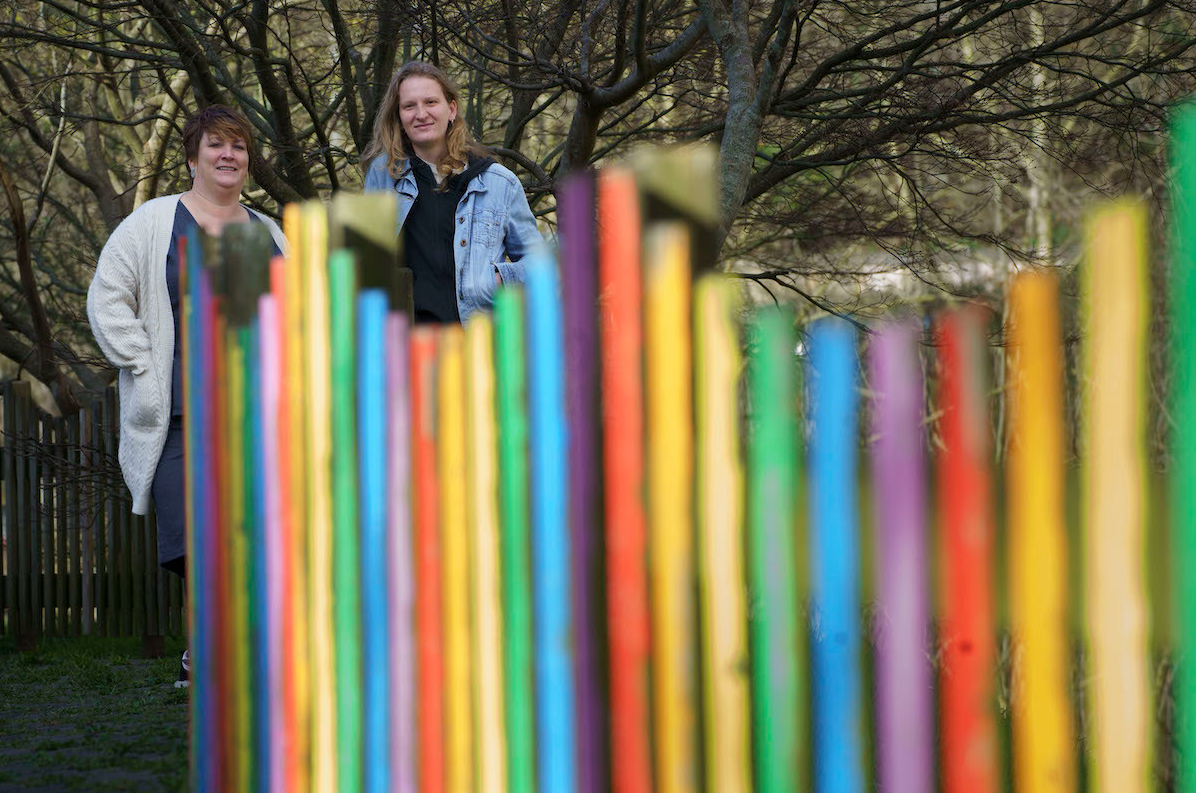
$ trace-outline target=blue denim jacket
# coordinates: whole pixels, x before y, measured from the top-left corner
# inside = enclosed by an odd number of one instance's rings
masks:
[[[471,180],[457,207],[453,246],[456,274],[458,312],[463,323],[476,311],[490,311],[497,286],[495,271],[499,274],[504,284],[524,283],[525,267],[521,261],[530,250],[543,243],[521,183],[512,171],[494,162],[488,169]],[[364,188],[365,192],[394,190],[398,195],[397,226],[400,230],[418,194],[416,182],[408,159],[398,179],[392,177],[387,168],[387,155],[381,155],[372,161],[365,177]]]

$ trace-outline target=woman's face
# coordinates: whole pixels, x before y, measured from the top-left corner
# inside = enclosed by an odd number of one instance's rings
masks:
[[[239,193],[244,184],[248,171],[249,155],[245,141],[240,138],[227,139],[215,132],[205,132],[200,141],[196,159],[188,164],[195,168],[194,182],[197,187]]]
[[[406,78],[399,86],[399,113],[403,130],[419,152],[441,154],[441,149],[445,144],[449,122],[455,119],[457,108],[456,102],[447,101],[443,90],[438,81],[429,77],[419,75]]]

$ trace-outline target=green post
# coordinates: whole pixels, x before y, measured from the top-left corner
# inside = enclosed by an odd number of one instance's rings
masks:
[[[749,627],[752,665],[753,739],[756,786],[763,793],[806,789],[808,783],[804,776],[805,674],[805,623],[800,606],[797,532],[798,522],[798,451],[795,343],[792,313],[772,308],[759,311],[749,323],[753,344],[749,352],[748,377],[751,418],[748,448],[748,575],[751,602]]]
[[[1196,648],[1196,571],[1190,568],[1196,556],[1196,339],[1196,206],[1196,102],[1190,101],[1176,108],[1172,121],[1170,142],[1172,251],[1171,258],[1172,303],[1170,319],[1173,378],[1172,414],[1176,423],[1171,445],[1174,458],[1171,488],[1172,500],[1172,558],[1176,567],[1173,575],[1176,630],[1176,671],[1178,786],[1179,791],[1196,791],[1196,674],[1193,653]]]
[[[356,266],[353,254],[343,249],[332,252],[329,262],[329,298],[331,354],[332,470],[333,506],[333,607],[336,654],[338,781],[340,793],[353,793],[363,788],[362,731],[361,610],[356,438],[356,378],[355,337]]]
[[[528,422],[526,399],[526,367],[522,292],[511,287],[499,290],[494,302],[496,386],[499,455],[500,539],[503,603],[506,716],[509,788],[514,793],[530,793],[535,790],[534,707],[529,543],[528,462],[527,454]]]

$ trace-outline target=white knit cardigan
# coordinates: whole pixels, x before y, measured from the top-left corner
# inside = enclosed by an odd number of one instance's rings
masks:
[[[148,514],[151,487],[168,430],[174,343],[174,320],[167,289],[165,268],[179,195],[171,195],[150,200],[130,214],[114,231],[102,249],[88,293],[87,308],[91,329],[105,357],[119,369],[120,432],[118,458],[124,478],[133,498],[133,513]],[[287,242],[276,222],[251,209],[266,225],[279,249],[286,253]]]

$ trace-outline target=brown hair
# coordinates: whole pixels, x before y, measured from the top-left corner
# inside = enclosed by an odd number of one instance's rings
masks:
[[[252,127],[243,115],[231,107],[220,104],[212,104],[189,117],[184,126],[182,135],[185,154],[188,161],[198,159],[198,150],[204,134],[211,133],[229,140],[242,139],[245,143],[251,166],[253,161],[254,140]]]
[[[410,143],[403,129],[399,113],[399,94],[401,84],[408,78],[418,76],[431,78],[439,84],[447,101],[461,105],[460,92],[455,83],[437,67],[425,62],[413,61],[405,64],[394,74],[383,98],[375,120],[372,138],[362,155],[363,168],[380,155],[388,156],[388,169],[392,177],[398,177],[403,169]],[[446,137],[447,153],[436,165],[441,174],[445,176],[466,165],[468,154],[483,155],[487,152],[473,138],[459,117],[449,128]]]

